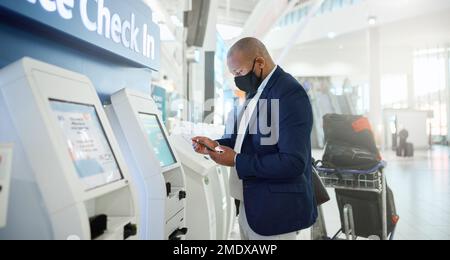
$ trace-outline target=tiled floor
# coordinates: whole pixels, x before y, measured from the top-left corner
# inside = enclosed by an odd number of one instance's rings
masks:
[[[384,157],[389,164],[386,170],[388,182],[395,195],[397,210],[401,218],[396,233],[395,239],[404,240],[450,240],[450,171],[449,167],[450,155],[450,148],[446,147],[435,147],[430,151],[417,151],[415,157],[410,159],[397,158],[393,152],[385,152]],[[324,206],[325,219],[329,235],[331,236],[339,229],[340,225],[339,215],[334,196],[334,192],[331,190],[332,201],[328,203]],[[239,239],[239,229],[236,223],[234,231],[231,236],[231,239]],[[298,239],[309,239],[309,230],[303,232]],[[314,155],[317,159],[321,157],[321,151],[314,151]]]
[[[396,238],[399,239],[431,239],[435,240],[444,239],[450,239],[450,171],[449,167],[450,155],[450,149],[442,147],[435,147],[432,151],[418,152],[414,159],[399,159],[389,154],[387,158],[390,163],[387,169],[389,184],[395,193],[398,211],[401,218],[398,228]]]

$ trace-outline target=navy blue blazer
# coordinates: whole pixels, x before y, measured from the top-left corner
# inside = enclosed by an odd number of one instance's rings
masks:
[[[315,203],[312,181],[311,135],[313,124],[313,117],[311,103],[306,92],[296,79],[278,67],[269,81],[259,100],[257,117],[254,118],[253,126],[257,125],[257,131],[247,132],[241,151],[236,160],[236,166],[237,172],[244,185],[244,202],[248,223],[254,232],[263,236],[272,236],[294,232],[311,227],[317,219],[317,207]],[[221,145],[234,148],[237,135],[233,134],[230,138],[217,140]],[[265,128],[259,127],[260,122],[266,120],[263,125],[270,126],[270,132]],[[280,114],[274,113],[275,117],[271,115],[272,111],[276,112],[278,106]],[[271,100],[279,100],[278,104],[272,104]],[[270,138],[276,141],[270,142]]]

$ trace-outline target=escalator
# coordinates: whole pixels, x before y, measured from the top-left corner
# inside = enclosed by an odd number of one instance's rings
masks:
[[[342,95],[336,95],[331,92],[331,83],[330,78],[323,77],[325,78],[305,78],[299,79],[300,83],[308,90],[313,110],[314,122],[311,140],[313,149],[324,149],[323,117],[327,114],[349,114],[353,115],[356,114],[350,95],[345,93]]]

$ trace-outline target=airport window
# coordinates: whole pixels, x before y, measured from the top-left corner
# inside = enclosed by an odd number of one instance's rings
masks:
[[[416,104],[416,108],[422,110],[428,110],[433,112],[433,118],[429,120],[429,132],[436,138],[442,137],[448,135],[447,118],[447,104],[448,102],[446,94],[446,62],[448,62],[448,56],[444,48],[438,48],[434,49],[422,50],[416,52],[414,60],[414,77]]]

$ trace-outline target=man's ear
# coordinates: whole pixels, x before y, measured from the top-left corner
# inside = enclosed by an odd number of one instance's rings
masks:
[[[256,58],[256,68],[259,69],[263,69],[266,65],[266,61],[263,57],[260,57]]]

